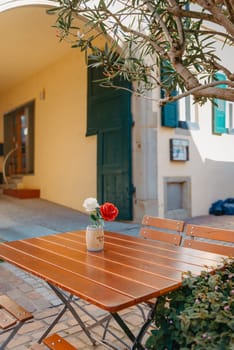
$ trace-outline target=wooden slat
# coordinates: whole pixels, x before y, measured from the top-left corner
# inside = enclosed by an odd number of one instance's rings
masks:
[[[175,233],[171,233],[171,234],[164,232],[144,227],[145,228],[141,228],[140,233],[141,236],[145,238],[162,241],[168,243],[176,245],[179,246],[182,238],[179,234]]]
[[[162,250],[170,251],[174,252],[178,250],[177,246],[165,243],[161,241],[153,240],[141,239],[143,238],[139,235],[138,237],[131,236],[127,236],[122,234],[120,234],[113,232],[106,232],[105,230],[105,237],[107,241],[112,241],[110,242],[119,244],[118,243],[122,245],[129,245],[131,242],[137,245],[146,251],[151,247],[156,247]]]
[[[220,257],[211,253],[204,256],[204,254],[200,252],[193,253],[193,251],[189,252],[178,247],[169,246],[168,244],[162,244],[161,242],[152,242],[151,246],[150,244],[145,245],[138,242],[145,242],[145,240],[141,238],[133,239],[133,237],[129,237],[129,242],[125,241],[122,243],[117,244],[112,242],[112,238],[105,237],[105,247],[104,252],[95,254],[96,257],[114,260],[118,262],[125,258],[129,261],[132,267],[133,261],[139,260],[141,262],[149,262],[173,268],[173,270],[177,269],[180,271],[187,271],[188,269],[193,269],[193,264],[196,272],[198,266],[202,267],[206,265],[213,266]],[[69,233],[43,237],[43,239],[52,242],[81,251],[86,252],[85,243],[82,243],[82,239],[84,242],[84,235],[77,236],[77,234]],[[186,264],[179,264],[180,261]],[[169,248],[165,249],[165,245]],[[131,260],[132,257],[135,260]]]
[[[2,329],[6,329],[10,327],[15,324],[17,323],[15,322],[17,322],[15,318],[14,319],[8,314],[7,314],[5,310],[0,309],[0,328]]]
[[[201,251],[189,250],[191,251],[181,249],[181,246],[177,246],[165,243],[160,241],[150,240],[146,240],[139,237],[126,236],[124,235],[111,232],[105,232],[105,242],[112,243],[113,245],[113,241],[118,242],[122,242],[115,246],[118,247],[126,246],[131,248],[133,241],[134,243],[134,250],[139,251],[138,255],[140,256],[144,255],[141,253],[148,253],[156,255],[161,255],[166,253],[167,257],[192,264],[197,264],[200,266],[205,264],[209,265],[212,261],[216,262],[219,257],[215,253],[211,253],[204,255]],[[59,237],[67,238],[72,236],[77,237],[78,232],[74,233],[67,233],[59,235]],[[79,240],[85,239],[80,230]]]
[[[146,283],[141,283],[141,276],[142,272],[135,270],[134,280],[128,278],[122,270],[123,274],[122,276],[116,268],[115,273],[111,273],[108,269],[108,266],[102,269],[98,269],[95,265],[88,265],[85,260],[79,254],[79,260],[70,259],[70,257],[63,256],[58,254],[55,247],[54,251],[45,250],[28,244],[22,241],[18,241],[14,242],[14,248],[41,260],[55,266],[59,266],[69,273],[73,273],[81,277],[84,277],[93,282],[112,289],[120,293],[127,295],[132,298],[139,298],[139,296],[145,293],[152,293],[156,289],[168,287],[175,282],[168,280],[159,277],[155,279],[155,283],[152,283],[154,276],[147,283],[152,285],[147,287]],[[11,242],[9,246],[12,246]]]
[[[89,270],[94,268],[96,278],[98,274],[98,270],[105,271],[112,274],[110,279],[117,278],[118,286],[123,276],[127,279],[147,285],[157,289],[163,287],[166,283],[165,278],[174,282],[181,280],[181,272],[176,270],[175,271],[166,267],[165,268],[161,267],[162,271],[159,275],[155,262],[147,262],[145,263],[134,258],[129,261],[129,257],[120,256],[112,252],[110,253],[106,252],[105,257],[101,258],[99,255],[89,254],[88,256],[82,251],[78,252],[75,249],[66,247],[66,255],[64,255],[64,247],[57,245],[42,238],[34,238],[27,241],[28,245],[32,245],[32,247],[23,251],[35,252],[38,256],[42,257],[37,244],[40,240],[40,249],[46,249],[47,251],[56,255],[56,260],[59,256],[60,263],[65,257],[71,261],[70,265],[72,270],[76,270],[79,265],[75,264],[78,261],[87,266]],[[54,259],[53,255],[50,260],[51,261],[55,260]],[[160,275],[165,276],[164,278],[160,278]],[[37,251],[34,250],[36,247]]]
[[[205,255],[200,251],[191,250],[191,251],[181,249],[181,247],[169,244],[159,241],[148,240],[141,237],[128,236],[114,232],[105,231],[105,251],[114,250],[119,253],[123,249],[128,249],[128,254],[137,255],[141,259],[148,259],[149,257],[154,255],[153,261],[155,261],[155,255],[166,256],[174,260],[183,261],[192,264],[198,264],[199,266],[207,264],[211,264],[211,261],[216,262],[220,257],[213,253],[207,254]],[[52,242],[70,247],[83,252],[86,254],[85,231],[81,230],[82,231],[75,231],[41,237],[40,238]],[[95,256],[100,257],[100,252]]]
[[[59,335],[55,333],[44,339],[43,338],[43,342],[49,349],[54,350],[79,350],[76,348],[72,345],[66,340]]]
[[[0,298],[0,306],[5,309],[11,314],[18,320],[21,321],[25,321],[30,319],[33,318],[33,315],[21,306],[14,301],[9,298],[9,297],[5,295],[1,295]]]
[[[121,255],[113,251],[109,252],[107,249],[104,254],[86,254],[86,252],[77,249],[77,247],[74,248],[74,243],[72,240],[69,245],[65,239],[60,239],[60,243],[59,245],[50,239],[52,238],[44,237],[40,238],[31,239],[27,242],[31,244],[40,245],[41,248],[53,251],[60,255],[64,255],[64,247],[66,246],[67,253],[71,259],[78,260],[90,266],[104,270],[106,270],[116,275],[120,274],[133,280],[137,280],[137,275],[143,283],[152,285],[152,284],[157,276],[164,275],[169,279],[176,281],[181,280],[181,271],[161,266],[161,270],[159,273],[155,260],[152,256],[150,262],[147,256],[144,260],[139,257],[139,253],[127,256]]]
[[[142,220],[142,224],[144,225],[158,227],[156,228],[166,229],[179,232],[182,232],[184,227],[184,221],[180,220],[176,220],[164,218],[155,217],[151,216],[145,215]]]
[[[188,224],[185,231],[187,236],[192,238],[184,240],[183,246],[195,249],[203,250],[208,252],[212,252],[218,254],[230,256],[234,256],[234,230],[229,230],[212,227]],[[209,241],[204,241],[204,239],[207,240]]]
[[[186,227],[186,235],[214,240],[217,240],[225,242],[234,243],[234,231],[232,230],[227,230],[213,227],[194,225],[189,223]]]
[[[151,216],[145,215],[142,221],[142,225],[150,226],[150,228],[148,227],[142,227],[140,231],[140,235],[145,238],[153,240],[156,240],[164,242],[175,245],[180,245],[182,236],[181,238],[180,232],[183,231],[184,226],[184,222],[179,220],[175,220],[164,218],[155,217]]]
[[[117,249],[127,248],[133,251],[137,251],[141,254],[147,253],[151,251],[151,252],[156,253],[155,248],[165,254],[165,251],[172,255],[173,257],[174,252],[178,251],[178,247],[174,245],[170,245],[164,242],[158,241],[147,240],[140,237],[127,236],[115,233],[105,232],[104,236],[105,246],[108,250],[112,248]],[[42,238],[48,239],[47,238],[54,242],[59,243],[59,240],[64,239],[72,241],[76,244],[76,248],[86,252],[85,231],[81,231],[79,232],[73,232],[65,233],[57,235],[51,235]]]
[[[99,285],[91,281],[76,275],[75,273],[69,273],[61,268],[40,260],[31,256],[28,256],[18,251],[7,245],[10,243],[2,243],[0,246],[0,256],[7,261],[27,271],[32,273],[49,282],[56,285],[65,290],[86,300],[103,309],[111,312],[115,312],[127,307],[134,305],[138,299],[131,298],[106,287]],[[146,298],[147,293],[141,295],[140,300]],[[149,299],[155,296],[155,290],[153,294],[146,299]]]
[[[204,242],[192,239],[185,239],[183,244],[184,246],[189,248],[203,250],[208,252],[212,252],[218,254],[229,256],[233,256],[234,258],[234,246],[231,246],[233,247],[223,245],[206,242]]]

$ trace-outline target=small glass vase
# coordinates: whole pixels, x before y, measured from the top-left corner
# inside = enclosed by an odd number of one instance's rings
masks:
[[[96,252],[98,251],[102,251],[104,248],[104,231],[102,226],[88,225],[86,228],[86,246],[88,251]]]

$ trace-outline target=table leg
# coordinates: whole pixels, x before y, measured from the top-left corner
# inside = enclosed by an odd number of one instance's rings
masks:
[[[91,342],[93,346],[98,342],[111,346],[113,349],[117,349],[113,345],[108,343],[105,339],[106,332],[108,332],[126,346],[128,347],[126,343],[121,339],[115,335],[112,331],[108,329],[108,326],[111,315],[113,318],[131,341],[133,345],[128,349],[135,350],[146,350],[141,344],[142,339],[144,336],[154,317],[155,312],[155,307],[151,309],[146,320],[140,330],[136,337],[118,313],[112,313],[108,316],[103,317],[103,319],[98,321],[95,317],[86,311],[82,306],[77,304],[73,299],[73,295],[67,295],[61,290],[57,287],[47,282],[49,286],[54,292],[62,302],[65,305],[51,324],[46,330],[40,338],[38,342],[41,343],[42,340],[47,336],[67,310],[69,310]],[[82,320],[74,308],[71,304],[72,302],[76,304],[79,308],[87,314],[95,321],[94,325],[87,327]],[[104,328],[104,332],[102,340],[97,340],[93,337],[89,331],[89,329],[94,327],[99,324]],[[106,326],[103,325],[104,322],[107,322]]]
[[[71,312],[73,316],[76,320],[93,345],[96,345],[96,340],[94,339],[82,320],[75,310],[72,306],[71,304],[73,295],[69,295],[67,298],[57,287],[49,283],[48,284],[62,302],[64,304],[64,308],[63,308],[55,319],[45,332],[43,334],[39,340],[39,344],[49,333],[52,330],[59,320],[63,315],[67,309]]]
[[[137,335],[134,342],[133,343],[131,350],[135,350],[139,349],[138,344],[142,342],[142,340],[148,329],[154,318],[156,312],[157,300],[156,300],[155,304],[149,311],[147,318]]]
[[[116,313],[111,313],[112,316],[121,328],[132,342],[131,350],[142,350],[146,349],[142,346],[142,340],[148,329],[154,318],[156,310],[157,303],[157,299],[155,303],[155,304],[149,311],[147,318],[137,334],[137,336],[134,335],[126,324],[120,316]]]
[[[113,317],[120,327],[125,333],[132,342],[133,342],[134,348],[132,346],[131,349],[144,350],[146,350],[145,349],[136,338],[135,336],[123,320],[117,313],[111,313],[112,317]]]
[[[118,350],[119,350],[119,347],[116,347],[108,341],[107,342],[106,337],[107,333],[108,333],[113,337],[116,339],[125,346],[126,350],[128,347],[128,345],[118,336],[112,331],[108,328],[109,326],[109,324],[112,318],[112,315],[108,313],[108,314],[101,319],[99,320],[97,320],[94,316],[78,303],[77,304],[76,300],[73,300],[73,303],[87,315],[95,322],[94,324],[89,326],[88,329],[91,330],[97,326],[101,326],[104,330],[100,343],[106,344],[112,348]]]

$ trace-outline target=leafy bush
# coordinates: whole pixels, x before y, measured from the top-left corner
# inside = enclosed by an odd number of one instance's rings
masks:
[[[156,307],[155,326],[151,336],[147,339],[146,346],[147,349],[161,350],[228,350],[234,350],[234,260],[225,261],[225,267],[214,274],[203,272],[200,277],[195,277],[188,273],[183,279],[183,285],[180,289],[158,298],[158,302]]]

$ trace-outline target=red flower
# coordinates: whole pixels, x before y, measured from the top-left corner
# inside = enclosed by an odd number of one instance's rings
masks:
[[[114,221],[117,216],[119,212],[116,206],[111,203],[107,202],[100,206],[100,211],[102,218],[106,221]]]

